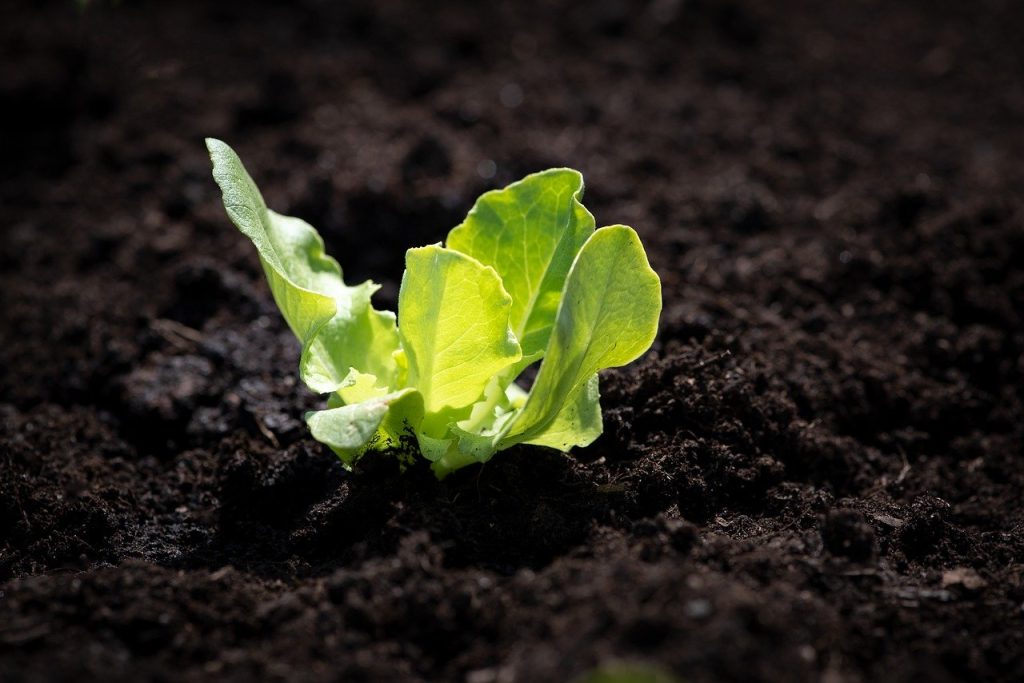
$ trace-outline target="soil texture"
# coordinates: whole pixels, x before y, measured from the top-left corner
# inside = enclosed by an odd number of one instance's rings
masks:
[[[1011,2],[627,1],[549,2],[90,2],[7,3],[0,20],[0,680],[42,680],[567,681],[612,660],[654,662],[686,681],[1024,681],[1024,132],[1024,6]],[[483,191],[552,165],[580,168],[597,222],[636,227],[663,282],[665,307],[658,341],[645,359],[603,376],[604,436],[572,456],[520,447],[438,483],[422,464],[401,473],[391,457],[367,457],[352,474],[305,432],[301,414],[321,403],[297,381],[298,347],[274,308],[253,248],[225,217],[201,140],[209,134],[235,146],[274,208],[315,224],[352,281],[381,281],[378,306],[394,307],[405,248],[442,240]]]

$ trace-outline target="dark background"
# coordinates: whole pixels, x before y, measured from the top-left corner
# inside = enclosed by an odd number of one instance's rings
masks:
[[[1024,12],[1016,2],[551,2],[181,3],[4,3],[0,18],[0,678],[7,680],[345,680],[564,681],[613,658],[657,662],[689,681],[1019,681],[1024,675],[1024,54]],[[235,146],[274,208],[315,224],[353,283],[369,276],[385,284],[377,304],[393,307],[405,249],[443,238],[480,192],[552,165],[582,170],[598,225],[624,222],[637,228],[664,283],[665,308],[658,342],[644,360],[603,377],[606,434],[574,458],[523,447],[438,483],[421,464],[402,475],[391,458],[370,458],[352,475],[305,433],[300,415],[320,402],[296,383],[297,347],[274,308],[252,247],[223,215],[202,142],[210,134]]]

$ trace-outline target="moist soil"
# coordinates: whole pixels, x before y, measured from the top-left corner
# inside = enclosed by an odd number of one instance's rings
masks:
[[[690,2],[286,3],[88,2],[83,10],[69,0],[0,9],[0,206],[0,679],[35,680],[567,681],[609,660],[654,662],[686,681],[1018,681],[1024,679],[1024,60],[1022,6],[1006,2]],[[235,145],[274,208],[317,225],[350,281],[379,280],[378,306],[394,306],[405,248],[441,240],[483,191],[552,165],[580,168],[599,224],[635,225],[665,286],[658,341],[642,361],[602,375],[605,435],[571,457],[535,448],[516,448],[438,483],[422,463],[402,472],[390,456],[368,456],[352,474],[306,433],[300,416],[322,403],[296,381],[298,347],[274,308],[253,248],[224,216],[202,142],[210,134]]]

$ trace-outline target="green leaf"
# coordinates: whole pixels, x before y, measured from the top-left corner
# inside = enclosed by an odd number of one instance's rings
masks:
[[[334,260],[324,254],[323,245],[313,229],[301,220],[278,215],[268,210],[257,187],[232,149],[220,140],[207,139],[207,145],[213,165],[213,176],[222,191],[224,207],[233,223],[256,245],[274,297],[288,324],[299,339],[304,342],[313,336],[320,326],[332,317],[337,310],[332,292],[340,285],[340,268]]]
[[[604,429],[600,405],[599,376],[594,374],[583,384],[567,402],[554,419],[543,431],[528,439],[524,443],[552,448],[566,452],[573,447],[585,447],[598,438]]]
[[[513,401],[517,396],[516,391],[523,392],[517,387],[511,391],[502,383],[503,375],[499,374],[492,378],[485,389],[483,398],[473,405],[467,418],[450,426],[451,433],[457,437],[458,450],[465,455],[470,455],[479,462],[486,462],[496,451],[498,439],[504,434],[505,428],[515,416],[517,407],[521,407],[523,401],[519,401],[519,406],[514,406]]]
[[[373,374],[386,383],[396,372],[391,354],[399,345],[393,314],[373,310],[368,300],[378,286],[368,282],[354,287],[344,285],[341,268],[336,261],[325,254],[323,241],[311,226],[301,219],[280,215],[268,209],[256,185],[233,150],[220,140],[206,139],[213,166],[213,175],[223,194],[223,202],[230,219],[256,246],[273,296],[287,323],[304,346],[300,368],[303,379],[314,391],[325,393],[333,391],[343,382],[351,367]]]
[[[512,301],[494,270],[461,253],[435,245],[409,250],[399,296],[400,336],[408,364],[408,383],[422,392],[426,413],[441,417],[432,426],[446,426],[446,415],[454,415],[481,397],[488,382],[493,376],[521,358],[520,346],[509,327],[509,312]]]
[[[397,367],[393,354],[399,348],[398,332],[393,312],[375,310],[370,303],[370,296],[380,287],[372,282],[365,282],[360,285],[345,288],[347,296],[336,297],[337,314],[324,325],[305,348],[300,363],[300,372],[306,384],[319,393],[328,393],[338,390],[352,368],[376,378],[378,387],[385,391],[396,386]]]
[[[555,421],[564,406],[576,397],[576,392],[601,369],[622,366],[634,360],[649,348],[655,338],[661,306],[660,280],[650,266],[638,237],[630,227],[613,226],[597,230],[581,249],[570,271],[545,356],[526,403],[500,444],[501,449],[520,443],[540,439],[549,428],[558,429],[559,439],[578,443],[590,438],[594,431],[593,418],[586,406],[576,418],[578,434],[565,433],[563,425],[572,424],[573,419],[565,419],[556,425]]]
[[[307,413],[306,421],[314,438],[331,447],[346,466],[350,466],[362,453],[371,448],[381,449],[389,447],[397,447],[401,438],[407,433],[412,434],[423,416],[422,397],[413,389],[408,388],[353,404],[325,410]]]
[[[505,401],[484,400],[473,405],[473,411],[468,419],[449,426],[456,440],[445,444],[445,450],[431,459],[436,461],[433,468],[441,479],[448,474],[452,463],[466,464],[470,461],[487,462],[497,451],[519,443],[548,447],[565,452],[576,446],[588,446],[603,432],[603,423],[599,401],[599,376],[595,373],[570,396],[550,424],[543,430],[524,441],[514,439],[503,442],[527,397],[526,393],[513,384],[514,389],[506,389]],[[487,416],[478,414],[485,405],[492,410]]]
[[[338,405],[342,405],[359,403],[374,398],[378,398],[390,392],[386,389],[382,389],[376,376],[368,373],[362,373],[353,369],[344,380],[335,393],[331,394],[328,401],[338,401]]]
[[[548,341],[567,274],[578,251],[595,229],[594,218],[581,203],[584,186],[581,174],[571,169],[550,169],[527,177],[503,189],[487,192],[479,198],[463,223],[452,230],[447,239],[448,248],[464,253],[495,269],[513,300],[510,316],[510,326],[521,343],[524,357],[530,357],[544,350]]]

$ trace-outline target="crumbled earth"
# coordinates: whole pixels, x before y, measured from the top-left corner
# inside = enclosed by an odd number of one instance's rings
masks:
[[[74,2],[13,2],[0,12],[0,521],[0,679],[34,680],[568,681],[602,662],[655,662],[687,681],[1018,681],[1024,678],[1024,84],[1021,75],[1024,12],[1018,3],[742,1],[404,3]],[[351,474],[306,434],[300,415],[321,402],[296,381],[298,348],[274,309],[253,249],[223,214],[202,142],[210,134],[235,145],[274,207],[317,225],[352,283],[371,277],[383,284],[377,304],[394,306],[405,247],[441,240],[482,191],[551,165],[581,168],[598,222],[635,225],[665,286],[659,339],[644,360],[603,376],[606,434],[573,456],[520,447],[438,483],[422,464],[402,473],[391,457],[369,457]]]

